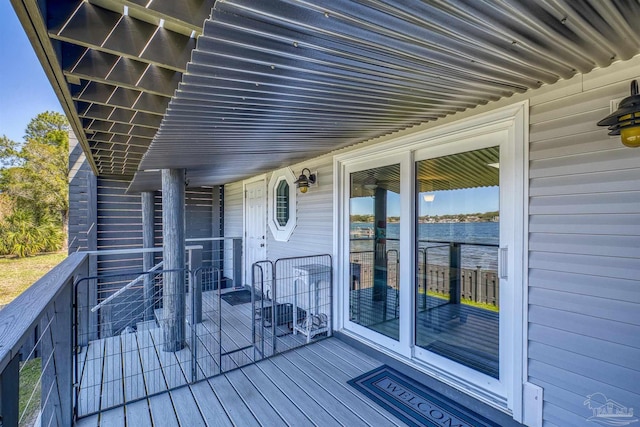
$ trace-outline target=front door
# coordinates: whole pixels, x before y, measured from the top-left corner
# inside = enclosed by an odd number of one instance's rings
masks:
[[[250,283],[251,279],[251,267],[253,263],[266,259],[266,186],[264,180],[249,183],[245,185],[245,268],[245,283]]]

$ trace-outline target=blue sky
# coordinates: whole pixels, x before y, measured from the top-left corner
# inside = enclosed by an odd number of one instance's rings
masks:
[[[22,141],[25,129],[30,120],[40,113],[48,110],[63,113],[62,109],[58,100],[12,7],[8,0],[1,0],[0,5],[0,84],[2,84],[2,96],[0,96],[0,135],[5,135],[14,141]]]

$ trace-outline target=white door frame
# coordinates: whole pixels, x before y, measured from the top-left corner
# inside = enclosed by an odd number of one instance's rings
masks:
[[[512,415],[518,421],[522,420],[522,388],[526,381],[527,329],[527,261],[528,169],[528,127],[529,105],[526,101],[456,122],[392,139],[386,142],[334,156],[334,251],[336,255],[335,284],[335,309],[336,328],[404,362],[412,365]],[[508,177],[501,176],[501,183],[510,193],[510,204],[501,199],[501,209],[511,209],[509,215],[513,218],[511,248],[517,256],[508,256],[506,268],[514,292],[506,294],[501,309],[501,326],[503,316],[511,320],[501,333],[501,347],[510,347],[501,357],[501,385],[497,387],[482,387],[485,377],[459,379],[416,358],[416,348],[402,337],[408,335],[411,341],[414,336],[413,315],[408,325],[401,320],[401,338],[397,351],[393,345],[377,338],[349,322],[348,310],[349,266],[349,173],[360,168],[365,169],[379,164],[393,164],[398,162],[385,160],[404,156],[401,174],[402,187],[401,200],[401,252],[408,255],[401,257],[401,288],[400,305],[414,312],[411,294],[414,284],[414,250],[415,211],[413,205],[415,154],[426,150],[451,154],[459,141],[488,135],[501,132],[508,139],[505,154],[515,160]]]
[[[244,262],[243,269],[244,278],[243,283],[245,284],[249,284],[251,277],[251,261],[248,256],[247,245],[248,240],[247,235],[247,229],[248,231],[247,222],[248,218],[247,211],[247,192],[246,188],[248,184],[252,184],[263,180],[263,197],[264,215],[265,221],[264,225],[265,229],[265,246],[264,251],[266,259],[267,243],[267,226],[266,222],[267,214],[267,187],[266,174],[261,174],[243,181],[243,191],[242,195],[243,211],[243,237],[242,254]]]

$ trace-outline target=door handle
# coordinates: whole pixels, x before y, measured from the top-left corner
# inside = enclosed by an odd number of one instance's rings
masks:
[[[502,279],[508,279],[508,246],[506,247],[501,247],[499,250],[499,278]]]

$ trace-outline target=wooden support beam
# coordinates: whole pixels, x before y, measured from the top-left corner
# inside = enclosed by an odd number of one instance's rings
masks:
[[[184,271],[185,263],[185,169],[163,169],[162,174],[163,249],[164,269],[173,271],[165,273],[163,282],[163,315],[161,321],[164,340],[163,350],[173,352],[183,349],[185,340],[185,275]]]
[[[153,248],[155,245],[155,225],[154,221],[155,213],[155,209],[154,192],[141,192],[143,236],[143,248]],[[155,292],[154,287],[154,281],[152,275],[146,275],[144,282],[144,305],[145,309],[144,320],[147,321],[153,319],[154,297]],[[155,264],[155,258],[153,252],[148,252],[143,254],[143,271],[148,272]]]

